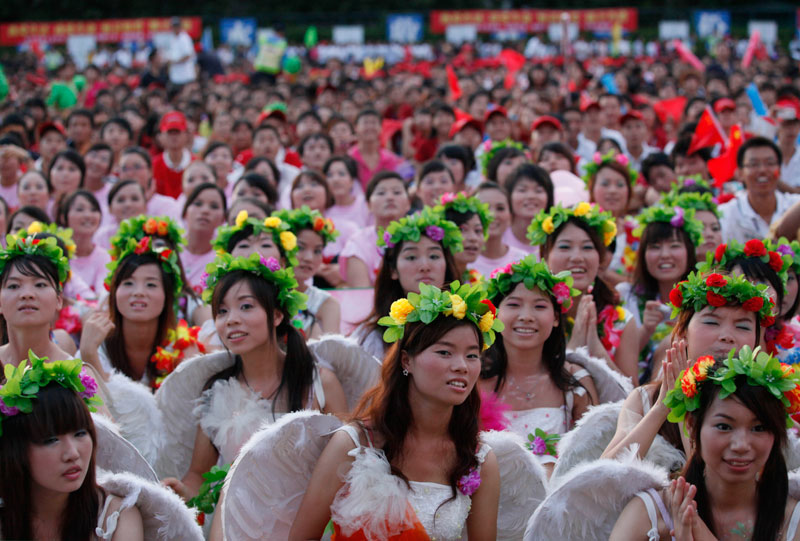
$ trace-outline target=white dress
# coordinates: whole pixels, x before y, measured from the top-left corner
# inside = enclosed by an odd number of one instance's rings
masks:
[[[303,331],[309,334],[314,324],[317,320],[317,314],[322,305],[333,295],[315,286],[311,285],[304,291],[308,298],[306,304],[306,309],[301,311],[298,316],[303,325]]]
[[[431,540],[444,541],[466,539],[464,528],[471,506],[471,498],[456,489],[456,496],[453,500],[453,490],[449,485],[427,482],[410,481],[410,490],[404,489],[406,499],[413,509],[419,522],[423,525]],[[358,431],[353,425],[346,425],[339,429],[345,431],[357,446],[350,454],[357,457],[347,477],[350,482],[356,477],[370,475],[368,460],[378,457],[380,465],[389,473],[389,465],[382,451],[374,448],[370,440],[368,448],[361,445]],[[371,494],[361,493],[355,499],[346,486],[337,494],[332,507],[332,514],[335,519],[347,513],[347,509],[342,509],[342,499],[357,500],[364,502],[366,498],[373,498]],[[490,449],[488,445],[482,443],[475,455],[481,465]],[[405,484],[398,478],[390,474],[395,488],[405,489]],[[376,483],[381,492],[391,490],[390,483]],[[386,494],[379,494],[372,509],[380,508],[382,496]],[[377,522],[384,523],[382,516]]]

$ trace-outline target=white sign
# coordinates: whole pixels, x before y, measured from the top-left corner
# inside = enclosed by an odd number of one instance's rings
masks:
[[[72,35],[67,37],[67,51],[75,64],[76,68],[80,71],[84,70],[89,64],[89,55],[96,50],[96,37],[93,35]]]
[[[550,41],[556,43],[561,41],[563,24],[561,23],[553,23],[548,25],[547,33]],[[576,23],[568,23],[567,34],[569,41],[576,41],[579,35],[579,25]]]
[[[665,41],[675,39],[688,40],[690,35],[690,26],[688,21],[680,20],[664,20],[659,22],[659,39]]]
[[[750,20],[748,23],[748,34],[752,35],[756,30],[760,32],[760,39],[766,44],[776,44],[778,37],[778,26],[775,21],[755,20]]]
[[[465,42],[477,41],[477,27],[474,25],[450,25],[446,27],[446,40],[448,43],[459,44]]]
[[[333,27],[333,32],[332,37],[335,44],[364,44],[364,25],[340,25]]]

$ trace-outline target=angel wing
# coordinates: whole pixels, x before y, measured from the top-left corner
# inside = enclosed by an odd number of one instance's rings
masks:
[[[583,347],[574,350],[568,350],[566,356],[566,361],[579,365],[589,372],[591,376],[598,393],[599,403],[614,402],[625,399],[633,389],[633,384],[629,378],[611,369],[605,361],[589,356],[587,348]]]
[[[343,424],[337,417],[313,411],[301,411],[284,416],[275,423],[264,427],[245,444],[232,466],[226,479],[222,504],[222,525],[226,539],[238,540],[286,539],[318,459],[329,439],[331,432]]]
[[[791,472],[800,469],[800,438],[795,431],[789,430],[787,433],[788,439],[786,451],[786,459],[787,469]]]
[[[97,482],[108,492],[123,498],[123,506],[128,502],[135,504],[141,513],[144,529],[144,539],[156,541],[171,541],[179,539],[183,541],[203,541],[203,533],[196,521],[195,515],[175,493],[155,482],[149,481],[130,473],[112,473],[97,469]]]
[[[132,380],[123,374],[114,372],[106,383],[108,394],[106,404],[114,419],[122,436],[134,446],[151,465],[155,464],[164,443],[164,424],[162,415],[149,388]]]
[[[227,351],[194,357],[184,361],[164,380],[155,394],[155,401],[162,414],[163,420],[163,449],[154,465],[159,478],[170,477],[182,478],[188,469],[193,451],[197,427],[197,421],[192,413],[195,400],[201,396],[203,387],[212,376],[233,365],[234,359]]]
[[[607,541],[617,519],[628,501],[638,492],[651,488],[659,488],[667,484],[667,471],[653,464],[636,459],[635,448],[618,459],[605,459],[578,465],[564,477],[551,485],[549,494],[529,520],[524,537],[525,541],[560,539],[568,539],[572,541]]]
[[[334,372],[341,383],[347,399],[348,409],[352,411],[366,390],[378,381],[381,367],[381,361],[361,347],[356,340],[339,335],[331,334],[309,342],[308,347],[319,363]]]
[[[97,436],[96,464],[98,468],[114,473],[128,472],[150,481],[157,482],[158,478],[150,465],[133,445],[120,435],[118,427],[110,420],[99,414],[92,414]]]
[[[523,438],[511,432],[490,431],[481,433],[481,438],[493,451],[498,461],[501,482],[497,534],[497,540],[518,540],[522,538],[528,519],[545,498],[547,483],[547,474],[533,454],[525,448]]]

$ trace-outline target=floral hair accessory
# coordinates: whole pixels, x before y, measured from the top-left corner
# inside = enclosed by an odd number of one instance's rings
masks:
[[[455,223],[444,218],[443,214],[429,208],[424,208],[420,212],[392,221],[385,230],[380,230],[377,243],[379,247],[393,248],[399,243],[407,241],[418,242],[423,234],[435,241],[440,242],[453,253],[462,251],[462,235]]]
[[[594,152],[593,159],[583,166],[584,175],[581,177],[587,185],[596,175],[603,166],[614,162],[619,164],[627,169],[628,177],[631,187],[635,186],[640,174],[631,166],[626,155],[618,153],[613,149],[602,155],[598,152]]]
[[[72,237],[73,233],[72,229],[59,227],[55,223],[49,224],[45,224],[35,221],[30,224],[26,230],[18,232],[15,236],[26,236],[42,234],[49,234],[54,236],[62,242],[67,251],[66,255],[67,259],[71,259],[76,254],[76,245]]]
[[[572,287],[573,281],[570,271],[563,271],[556,274],[551,273],[545,261],[537,262],[533,255],[528,255],[523,259],[504,268],[494,271],[488,285],[487,295],[491,299],[508,294],[519,283],[523,283],[527,289],[531,290],[537,288],[549,295],[554,296],[561,309],[562,313],[568,312],[572,304],[572,297],[580,295],[580,291]]]
[[[439,203],[434,210],[444,215],[447,210],[452,210],[462,214],[466,214],[471,212],[478,215],[484,232],[484,237],[488,239],[489,230],[489,226],[494,219],[494,215],[490,212],[488,204],[481,202],[476,196],[468,197],[464,192],[460,192],[455,195],[450,193],[446,193],[441,196]]]
[[[274,258],[265,258],[257,254],[252,254],[248,257],[234,257],[226,252],[215,257],[214,261],[206,266],[205,288],[201,297],[206,303],[210,303],[216,286],[225,275],[237,271],[245,271],[256,275],[275,285],[278,292],[277,298],[279,303],[291,317],[296,316],[299,311],[306,308],[307,295],[296,290],[298,285],[291,268],[281,268],[279,262]]]
[[[695,210],[691,208],[685,209],[680,206],[663,206],[657,205],[645,208],[637,217],[639,225],[633,232],[634,236],[640,237],[647,226],[653,223],[668,223],[674,227],[682,229],[688,236],[694,246],[699,246],[703,241],[703,226],[701,222],[695,218]]]
[[[46,258],[56,267],[59,281],[59,286],[63,286],[70,276],[70,269],[68,260],[63,251],[58,245],[56,237],[50,236],[37,239],[35,235],[29,234],[24,236],[7,235],[6,239],[7,243],[5,250],[0,250],[0,274],[2,274],[10,261],[18,257],[28,255],[37,255]]]
[[[96,406],[102,405],[102,401],[97,395],[97,384],[90,374],[82,371],[83,362],[77,359],[47,362],[47,357],[38,357],[29,349],[28,357],[17,366],[6,364],[4,370],[6,381],[0,388],[0,435],[2,435],[2,420],[21,413],[28,414],[33,411],[33,399],[37,398],[39,391],[53,382],[77,393],[84,400],[90,411],[96,411]]]
[[[137,240],[135,236],[128,236],[124,247],[120,247],[118,255],[112,256],[112,261],[107,264],[108,273],[104,282],[105,286],[109,291],[114,277],[121,262],[130,255],[141,255],[150,254],[154,255],[161,264],[162,269],[173,277],[174,284],[173,289],[173,296],[176,301],[181,296],[183,287],[181,270],[178,255],[175,251],[165,246],[154,248],[152,237],[148,236],[144,236]]]
[[[385,342],[392,343],[403,338],[406,323],[421,321],[426,324],[430,324],[441,314],[459,319],[467,319],[476,325],[483,334],[484,350],[494,343],[495,333],[503,330],[503,324],[496,316],[497,309],[486,297],[482,284],[468,285],[453,281],[450,285],[450,291],[443,291],[436,287],[423,283],[419,283],[420,293],[409,293],[407,297],[399,299],[391,305],[390,314],[381,318],[377,324],[388,328],[384,331],[383,338]]]
[[[790,415],[800,412],[800,373],[796,372],[793,367],[762,351],[758,347],[753,350],[748,346],[743,346],[736,357],[734,349],[723,362],[715,362],[711,356],[700,357],[695,364],[681,373],[674,386],[667,394],[664,404],[671,410],[667,420],[678,424],[684,420],[687,413],[697,410],[700,405],[700,389],[707,381],[720,386],[719,398],[723,400],[737,391],[736,377],[746,376],[747,385],[764,387],[777,399],[781,401],[786,411],[787,428],[793,426]]]
[[[541,210],[528,226],[527,237],[532,245],[543,245],[548,235],[552,234],[563,224],[573,217],[578,218],[597,231],[606,247],[610,245],[617,233],[617,226],[612,214],[601,210],[598,205],[582,202],[573,207],[564,208],[560,203],[552,206],[549,211]]]
[[[290,223],[275,215],[268,217],[263,220],[249,217],[246,211],[240,211],[236,218],[235,224],[220,227],[213,245],[218,253],[227,252],[230,241],[233,236],[244,230],[251,231],[249,236],[257,236],[263,233],[270,233],[277,247],[289,266],[297,265],[296,253],[298,248],[295,234],[291,231],[292,227]]]
[[[492,142],[491,146],[485,151],[481,157],[481,165],[483,176],[485,177],[487,173],[489,164],[498,151],[505,148],[515,148],[527,155],[527,149],[523,144],[509,139]]]
[[[339,234],[334,225],[333,221],[324,217],[318,210],[311,210],[306,204],[300,208],[291,210],[285,209],[274,211],[271,216],[280,218],[283,223],[289,224],[290,230],[296,235],[303,229],[310,229],[319,234],[322,238],[325,244],[329,244],[335,241]]]
[[[786,270],[789,268],[793,269],[796,273],[800,274],[800,243],[796,240],[790,241],[783,236],[776,241],[769,239],[765,241],[768,251],[774,251],[781,255],[781,259],[787,257],[790,259],[789,266]]]
[[[683,308],[691,308],[697,313],[707,306],[716,308],[731,304],[740,305],[747,311],[756,312],[762,326],[770,326],[774,321],[773,313],[774,301],[767,295],[767,286],[763,284],[755,284],[749,281],[742,275],[725,275],[717,273],[698,273],[693,272],[688,275],[687,279],[678,283],[669,294],[669,300],[673,307],[671,318],[674,318]]]
[[[670,191],[661,198],[659,205],[666,207],[679,207],[685,210],[693,209],[695,212],[700,211],[707,211],[712,212],[718,219],[721,215],[711,193],[699,193],[695,192],[679,193],[675,191]]]
[[[110,240],[109,256],[118,257],[127,246],[129,238],[134,238],[138,243],[144,236],[165,238],[171,246],[180,252],[185,243],[184,238],[185,232],[173,219],[166,216],[149,217],[144,214],[121,221],[118,231]]]
[[[718,245],[713,254],[710,252],[706,254],[706,261],[698,263],[697,267],[701,272],[705,272],[720,268],[729,270],[734,265],[734,261],[741,258],[757,258],[766,263],[777,273],[785,287],[788,277],[788,270],[792,263],[792,259],[789,255],[773,250],[778,247],[770,243],[769,246],[759,239],[750,239],[743,245],[734,239],[725,244]]]
[[[712,186],[698,174],[696,175],[679,176],[676,182],[672,183],[671,191],[678,192],[680,189],[695,186],[707,189],[711,192]],[[692,191],[687,193],[693,193]]]

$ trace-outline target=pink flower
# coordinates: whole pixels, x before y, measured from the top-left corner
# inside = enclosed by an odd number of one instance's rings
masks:
[[[536,455],[543,455],[547,454],[547,448],[545,440],[538,436],[537,435],[531,443],[531,451]]]
[[[680,207],[674,207],[675,215],[670,221],[670,224],[674,227],[682,227],[684,223],[684,210]]]
[[[0,399],[0,413],[8,417],[16,415],[21,411],[15,407],[9,407],[4,403],[2,399]]]
[[[444,237],[444,232],[443,228],[434,225],[426,226],[425,232],[426,236],[427,236],[432,240],[437,242],[441,241]]]
[[[794,252],[793,250],[790,246],[785,244],[782,244],[777,247],[777,252],[778,252],[784,255],[794,256]]]
[[[260,258],[260,263],[266,267],[273,272],[277,272],[280,268],[280,264],[273,256],[265,259],[262,255]]]
[[[602,156],[600,153],[601,152],[595,152],[593,156],[593,160],[595,164],[599,165],[602,164],[603,157]]]
[[[559,282],[554,285],[553,289],[553,293],[558,303],[562,304],[570,298],[570,289],[565,282]]]
[[[441,197],[441,204],[444,205],[449,203],[455,200],[456,196],[456,194],[452,192],[445,192]]]
[[[91,398],[96,395],[98,387],[96,382],[94,378],[89,374],[85,371],[82,371],[79,377],[81,382],[86,390],[79,392],[79,396],[86,399]]]
[[[480,472],[476,469],[472,469],[468,474],[461,477],[457,484],[459,491],[466,496],[471,496],[479,487],[481,483]]]
[[[200,285],[203,290],[207,288],[207,279],[209,278],[209,274],[206,272],[204,272],[201,277],[200,281]]]
[[[385,244],[388,248],[393,248],[395,245],[391,240],[392,235],[387,231],[384,231],[383,235],[383,239]]]
[[[629,162],[628,158],[626,155],[622,154],[618,154],[616,157],[616,161],[620,164],[624,166],[628,166]]]

